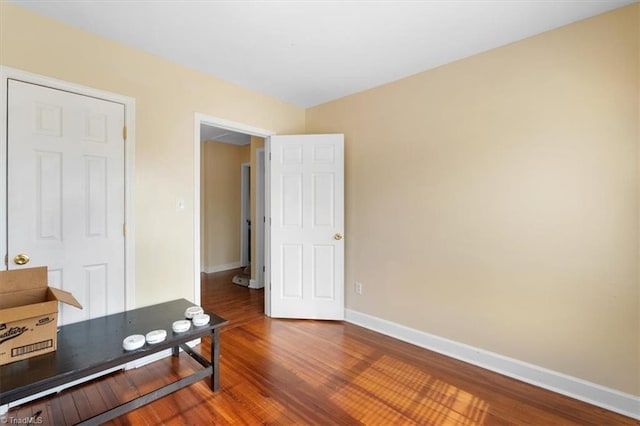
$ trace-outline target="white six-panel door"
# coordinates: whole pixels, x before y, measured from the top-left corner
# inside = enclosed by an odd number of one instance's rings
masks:
[[[61,306],[60,320],[63,324],[123,311],[125,307],[124,232],[124,108],[121,104],[9,79],[8,93],[7,176],[7,257],[9,270],[47,265],[49,273],[49,285],[72,292],[85,309],[81,310],[68,306]],[[20,254],[29,255],[30,261],[22,266],[16,263]]]
[[[270,193],[270,244],[271,316],[289,318],[307,318],[340,320],[344,318],[344,218],[343,134],[328,135],[298,135],[272,136],[269,143],[271,156],[269,177]]]

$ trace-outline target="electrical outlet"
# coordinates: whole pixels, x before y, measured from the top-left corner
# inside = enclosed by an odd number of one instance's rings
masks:
[[[363,290],[363,286],[361,282],[355,282],[354,285],[354,292],[359,295],[361,295]]]

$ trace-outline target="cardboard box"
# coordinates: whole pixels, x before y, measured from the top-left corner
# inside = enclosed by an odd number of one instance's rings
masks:
[[[0,271],[0,365],[6,364],[50,352],[55,351],[57,346],[58,301],[83,309],[80,304],[71,293],[47,286],[47,267],[42,267],[5,271]]]

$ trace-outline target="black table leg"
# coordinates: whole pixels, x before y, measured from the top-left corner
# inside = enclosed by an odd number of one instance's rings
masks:
[[[177,357],[179,356],[179,352],[180,348],[179,346],[175,346],[173,347],[172,348],[172,355],[173,357]]]
[[[211,337],[211,362],[213,369],[211,379],[211,389],[216,392],[219,388],[219,366],[220,348],[220,344],[219,340],[220,332],[218,328],[212,330]]]

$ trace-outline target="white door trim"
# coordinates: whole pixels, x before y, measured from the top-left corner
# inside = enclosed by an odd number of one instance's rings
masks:
[[[271,139],[269,136],[265,141],[265,165],[264,176],[265,204],[264,208],[265,220],[269,220],[265,224],[264,240],[265,254],[264,253],[265,270],[263,278],[264,282],[265,316],[271,317],[271,253],[270,249],[271,243],[271,217],[269,213],[271,210],[271,186],[268,184],[271,180]]]
[[[12,79],[78,94],[123,104],[125,108],[125,124],[127,128],[127,137],[125,147],[125,221],[126,225],[125,246],[125,309],[135,309],[135,258],[134,193],[133,189],[135,165],[135,99],[130,97],[85,86],[13,68],[0,65],[0,83],[2,88],[0,103],[0,251],[3,255],[7,253],[6,243],[7,239],[6,195],[7,133],[7,94],[8,80]]]
[[[276,133],[273,131],[259,128],[201,113],[195,113],[194,118],[194,165],[193,186],[194,190],[193,195],[193,237],[194,244],[193,251],[194,255],[193,274],[193,286],[194,290],[193,297],[193,301],[196,305],[200,305],[201,301],[200,293],[201,257],[201,205],[200,200],[201,156],[200,125],[205,124],[233,131],[260,137],[267,138]],[[265,305],[267,299],[265,294]]]
[[[245,267],[250,265],[250,244],[248,243],[249,233],[249,226],[247,220],[251,220],[250,182],[251,165],[248,161],[247,163],[241,163],[241,186],[240,190],[241,194],[240,245],[240,266]]]
[[[264,288],[264,282],[265,252],[265,184],[265,148],[258,148],[256,151],[256,171],[255,169],[256,185],[255,193],[256,201],[255,224],[252,223],[252,229],[255,233],[255,259],[252,260],[256,274],[256,280],[250,280],[249,288]]]

